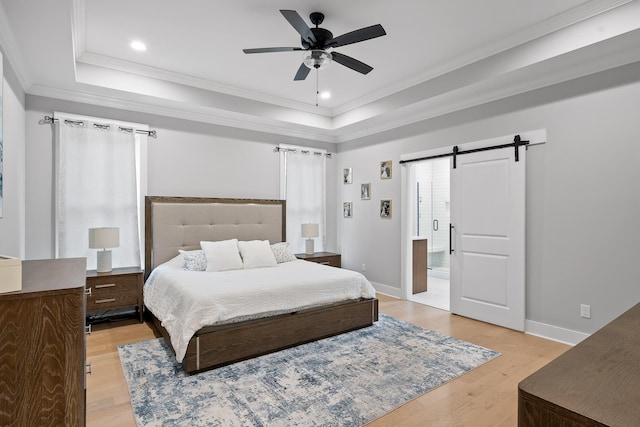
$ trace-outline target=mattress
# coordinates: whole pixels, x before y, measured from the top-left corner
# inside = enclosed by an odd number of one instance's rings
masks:
[[[212,272],[188,271],[184,269],[182,257],[178,256],[153,270],[144,286],[144,304],[156,317],[169,334],[178,361],[182,362],[190,339],[199,329],[208,326],[271,316],[354,299],[375,297],[375,290],[368,280],[360,273],[301,260],[286,262],[274,267]]]

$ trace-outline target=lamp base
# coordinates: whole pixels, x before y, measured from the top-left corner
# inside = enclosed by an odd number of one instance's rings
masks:
[[[112,255],[111,250],[103,250],[97,252],[97,272],[112,272]]]
[[[306,240],[306,249],[305,253],[308,255],[310,255],[314,254],[314,240],[309,238],[309,239]]]

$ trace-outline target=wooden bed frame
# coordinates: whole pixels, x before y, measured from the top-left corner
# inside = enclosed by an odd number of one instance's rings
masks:
[[[286,203],[282,200],[146,196],[145,201],[145,279],[156,266],[176,256],[179,249],[188,250],[200,249],[200,240],[216,241],[234,238],[241,240],[269,240],[271,244],[286,241]],[[335,335],[372,325],[378,318],[378,300],[361,298],[329,305],[261,319],[208,327],[199,330],[190,341],[182,364],[187,373],[195,373]],[[156,326],[170,344],[168,333],[148,309]]]

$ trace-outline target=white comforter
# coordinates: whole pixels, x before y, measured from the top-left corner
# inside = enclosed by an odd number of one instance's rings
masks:
[[[375,297],[375,290],[363,275],[354,271],[326,266],[311,262],[300,260],[279,264],[275,267],[217,272],[199,272],[183,270],[183,258],[179,256],[157,267],[151,274],[144,286],[144,304],[160,321],[169,334],[178,361],[182,363],[189,341],[195,332],[205,326],[268,316],[351,299]]]

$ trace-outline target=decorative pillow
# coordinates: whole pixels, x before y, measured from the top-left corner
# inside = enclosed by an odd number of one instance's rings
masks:
[[[239,241],[238,246],[243,262],[245,270],[246,269],[277,266],[277,262],[273,253],[267,240],[254,240],[252,241]]]
[[[191,251],[179,250],[179,252],[182,256],[184,261],[184,266],[187,270],[192,271],[205,271],[207,267],[207,259],[204,252],[201,250],[195,250]]]
[[[271,245],[271,249],[276,259],[277,263],[283,263],[293,261],[297,259],[294,255],[289,248],[289,242],[282,242]]]
[[[230,240],[218,241],[214,242],[202,241],[200,243],[207,260],[207,266],[206,271],[221,271],[241,269],[243,268],[243,263],[238,250],[238,243],[237,239],[232,239]]]

